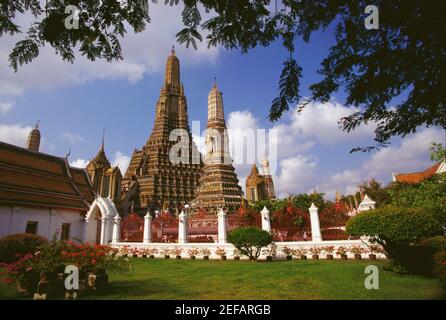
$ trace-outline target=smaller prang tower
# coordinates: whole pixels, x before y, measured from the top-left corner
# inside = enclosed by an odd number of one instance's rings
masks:
[[[235,209],[241,206],[243,199],[243,193],[238,183],[239,181],[236,174],[229,151],[229,143],[224,116],[222,93],[218,90],[215,80],[214,84],[208,96],[208,121],[205,140],[206,148],[204,159],[204,167],[199,182],[196,198],[191,205],[195,209],[201,208],[206,210],[211,213],[216,213],[221,208],[228,210]]]
[[[246,196],[248,201],[257,201],[264,200],[275,199],[276,197],[274,189],[274,185],[270,170],[269,163],[268,159],[265,157],[262,162],[263,176],[259,171],[255,163],[253,164],[252,169],[250,174],[246,180]]]
[[[38,121],[35,126],[30,132],[27,142],[26,147],[29,151],[38,152],[39,152],[41,137],[41,135],[39,129],[39,125],[40,121]]]

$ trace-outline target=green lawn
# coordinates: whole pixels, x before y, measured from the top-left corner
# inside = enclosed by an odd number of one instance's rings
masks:
[[[131,259],[132,270],[122,274],[110,274],[111,286],[107,294],[83,298],[102,299],[265,299],[446,299],[446,284],[438,280],[416,276],[402,276],[382,269],[386,262],[378,261],[280,261],[268,263],[264,262],[253,263],[242,261],[210,261],[147,259]],[[364,286],[364,268],[369,264],[378,265],[380,272],[380,290],[367,290]],[[0,299],[14,299],[18,297],[13,288],[0,284]]]

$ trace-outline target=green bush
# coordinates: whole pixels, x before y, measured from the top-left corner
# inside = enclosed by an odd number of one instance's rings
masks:
[[[47,243],[47,239],[43,237],[38,235],[28,234],[12,234],[4,237],[0,239],[0,263],[9,263],[17,261],[20,257],[28,253],[34,253],[38,247],[43,245]]]
[[[416,245],[419,241],[429,237],[439,235],[443,233],[442,223],[438,219],[436,214],[419,208],[403,208],[391,206],[387,206],[359,214],[351,219],[347,223],[346,230],[349,235],[356,236],[368,236],[371,242],[380,244],[384,249],[387,256],[392,259],[393,269],[398,272],[403,272],[419,274],[426,274],[430,273],[432,256],[436,250],[428,247]]]
[[[437,237],[433,237],[423,240],[421,243],[422,246],[434,248],[437,251],[446,251],[446,237],[444,236],[435,236]]]
[[[414,208],[403,208],[391,206],[387,206],[381,208],[365,212],[357,215],[347,222],[346,230],[349,235],[356,236],[369,236],[374,241],[382,245],[384,248],[390,244],[404,244],[415,243],[425,238],[443,234],[442,225],[434,213],[429,212],[422,209]]]
[[[253,261],[257,260],[261,253],[261,248],[269,245],[272,241],[272,236],[267,232],[261,229],[254,227],[241,227],[231,231],[228,235],[228,242],[232,243],[240,252],[240,253],[249,257]]]
[[[443,251],[438,251],[433,257],[433,266],[432,271],[433,275],[441,279],[446,279],[446,250],[441,250]]]

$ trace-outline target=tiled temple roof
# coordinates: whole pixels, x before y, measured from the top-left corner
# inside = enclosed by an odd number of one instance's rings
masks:
[[[407,183],[418,183],[436,174],[443,162],[439,162],[423,171],[419,172],[400,174],[394,174],[394,181],[398,182]]]
[[[66,159],[38,152],[33,152],[26,149],[5,143],[0,142],[0,204],[7,205],[18,205],[51,208],[67,209],[87,211],[90,203],[94,201],[95,195],[87,174],[84,170],[70,167]]]

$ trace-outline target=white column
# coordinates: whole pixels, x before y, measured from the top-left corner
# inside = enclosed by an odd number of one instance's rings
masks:
[[[270,214],[269,210],[268,210],[265,205],[261,212],[262,229],[266,231],[271,234],[271,229]]]
[[[150,212],[146,212],[148,213],[144,216],[144,228],[143,239],[143,243],[151,243],[151,225],[152,217],[150,214]]]
[[[115,243],[120,242],[120,228],[121,218],[118,213],[116,215],[113,220],[112,240],[112,243]]]
[[[218,243],[225,244],[223,243],[227,243],[227,238],[226,219],[226,212],[223,211],[221,208],[217,215],[218,217]]]
[[[88,234],[89,220],[88,220],[85,218],[83,222],[83,235],[82,239],[84,243],[89,242],[90,239],[88,238]]]
[[[106,219],[107,218],[103,217],[101,219],[101,232],[100,243],[101,245],[105,245],[106,243]]]
[[[178,243],[183,244],[187,243],[187,216],[184,211],[181,211],[180,215],[178,216],[179,220],[179,226],[178,239]]]
[[[311,224],[312,237],[312,241],[314,242],[318,242],[322,241],[318,212],[318,208],[312,203],[311,207],[309,208]]]

